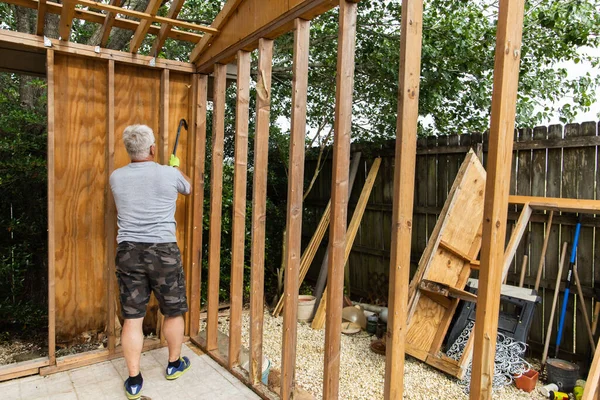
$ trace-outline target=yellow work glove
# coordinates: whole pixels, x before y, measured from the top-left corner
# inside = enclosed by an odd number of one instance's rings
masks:
[[[172,167],[178,167],[180,166],[180,162],[179,158],[172,154],[171,154],[168,165]]]

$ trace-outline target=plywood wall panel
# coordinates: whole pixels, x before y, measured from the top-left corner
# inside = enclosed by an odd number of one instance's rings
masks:
[[[106,283],[104,224],[106,173],[105,168],[106,130],[107,62],[56,54],[55,67],[55,222],[53,227],[56,239],[56,331],[58,342],[89,330],[103,330],[106,322]]]
[[[189,102],[191,98],[191,79],[189,74],[175,73],[171,71],[169,77],[169,99],[168,122],[168,146],[169,154],[172,153],[176,138],[179,121],[183,118],[187,121],[189,130],[193,128],[189,125],[191,122],[191,115],[189,115]],[[186,232],[187,223],[191,223],[191,219],[187,218],[189,209],[185,203],[192,200],[191,196],[187,196],[179,195],[177,202],[175,218],[177,222],[177,228],[176,232],[177,240],[182,256],[182,263],[186,280],[188,303],[188,307],[191,294],[191,274],[189,261],[186,256],[190,254],[186,249],[186,244],[192,244]],[[176,153],[180,160],[180,168],[186,175],[191,176],[191,166],[194,161],[189,158],[189,145],[194,142],[189,140],[190,136],[189,131],[182,126]]]
[[[115,168],[120,168],[130,162],[122,142],[122,133],[127,126],[133,124],[145,124],[153,129],[157,143],[159,139],[159,114],[160,70],[148,69],[121,64],[116,64],[115,69]]]
[[[106,257],[105,217],[108,185],[106,165],[108,103],[108,63],[104,60],[93,60],[70,55],[57,55],[55,66],[55,106],[54,119],[56,136],[55,141],[55,222],[51,228],[56,238],[56,330],[58,341],[68,342],[83,332],[103,331],[107,323],[107,263],[115,263]],[[115,169],[127,165],[130,161],[122,142],[122,131],[129,125],[137,123],[149,125],[154,131],[158,146],[162,145],[159,135],[160,95],[161,70],[115,63],[114,94]],[[179,120],[184,117],[189,123],[190,74],[172,73],[170,78],[168,147],[172,150]],[[182,195],[178,201],[176,218],[178,242],[183,254],[186,245],[186,199]],[[188,159],[188,132],[182,129],[177,155],[181,158],[183,170],[187,173],[193,160]],[[152,299],[144,326],[153,330],[156,325],[157,302]]]
[[[169,79],[169,107],[168,144],[169,154],[171,154],[175,143],[177,130],[180,119],[184,118],[189,123],[190,119],[188,107],[191,83],[190,74],[180,74],[171,72]],[[182,126],[176,155],[180,158],[180,169],[189,176],[190,168],[190,164],[194,161],[188,159],[189,132]],[[177,239],[178,243],[183,255],[185,234],[186,209],[185,205],[188,197],[180,195],[177,202],[176,220],[177,222]],[[185,266],[185,259],[183,261]]]

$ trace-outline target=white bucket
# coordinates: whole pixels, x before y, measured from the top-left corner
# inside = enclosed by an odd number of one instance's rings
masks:
[[[312,314],[315,302],[315,297],[310,295],[299,295],[298,300],[298,320],[305,322],[309,320]]]
[[[270,360],[263,355],[261,380],[266,386],[268,383],[268,378],[270,370],[271,364]],[[249,363],[247,354],[242,354],[240,357],[240,366],[249,373]]]

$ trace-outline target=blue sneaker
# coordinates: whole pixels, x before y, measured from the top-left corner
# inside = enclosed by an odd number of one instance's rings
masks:
[[[180,364],[178,368],[172,367],[166,367],[166,379],[173,380],[178,378],[191,368],[191,363],[188,357],[184,356],[180,358]]]
[[[129,400],[135,400],[140,398],[141,396],[141,392],[143,385],[143,381],[139,384],[132,385],[130,382],[130,378],[127,378],[124,384],[126,395]]]

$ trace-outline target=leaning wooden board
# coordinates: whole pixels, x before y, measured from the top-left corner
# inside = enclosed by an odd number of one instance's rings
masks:
[[[464,289],[472,269],[479,267],[476,261],[481,245],[481,235],[483,216],[483,208],[486,172],[474,152],[470,151],[463,162],[421,259],[416,273],[410,286],[408,324],[406,352],[412,356],[439,368],[441,363],[454,363],[453,361],[439,355],[441,346],[459,301],[457,297],[435,294],[418,288],[421,281],[425,280],[442,284],[460,291]],[[459,363],[454,361],[456,365],[441,369],[460,378],[464,372]]]

